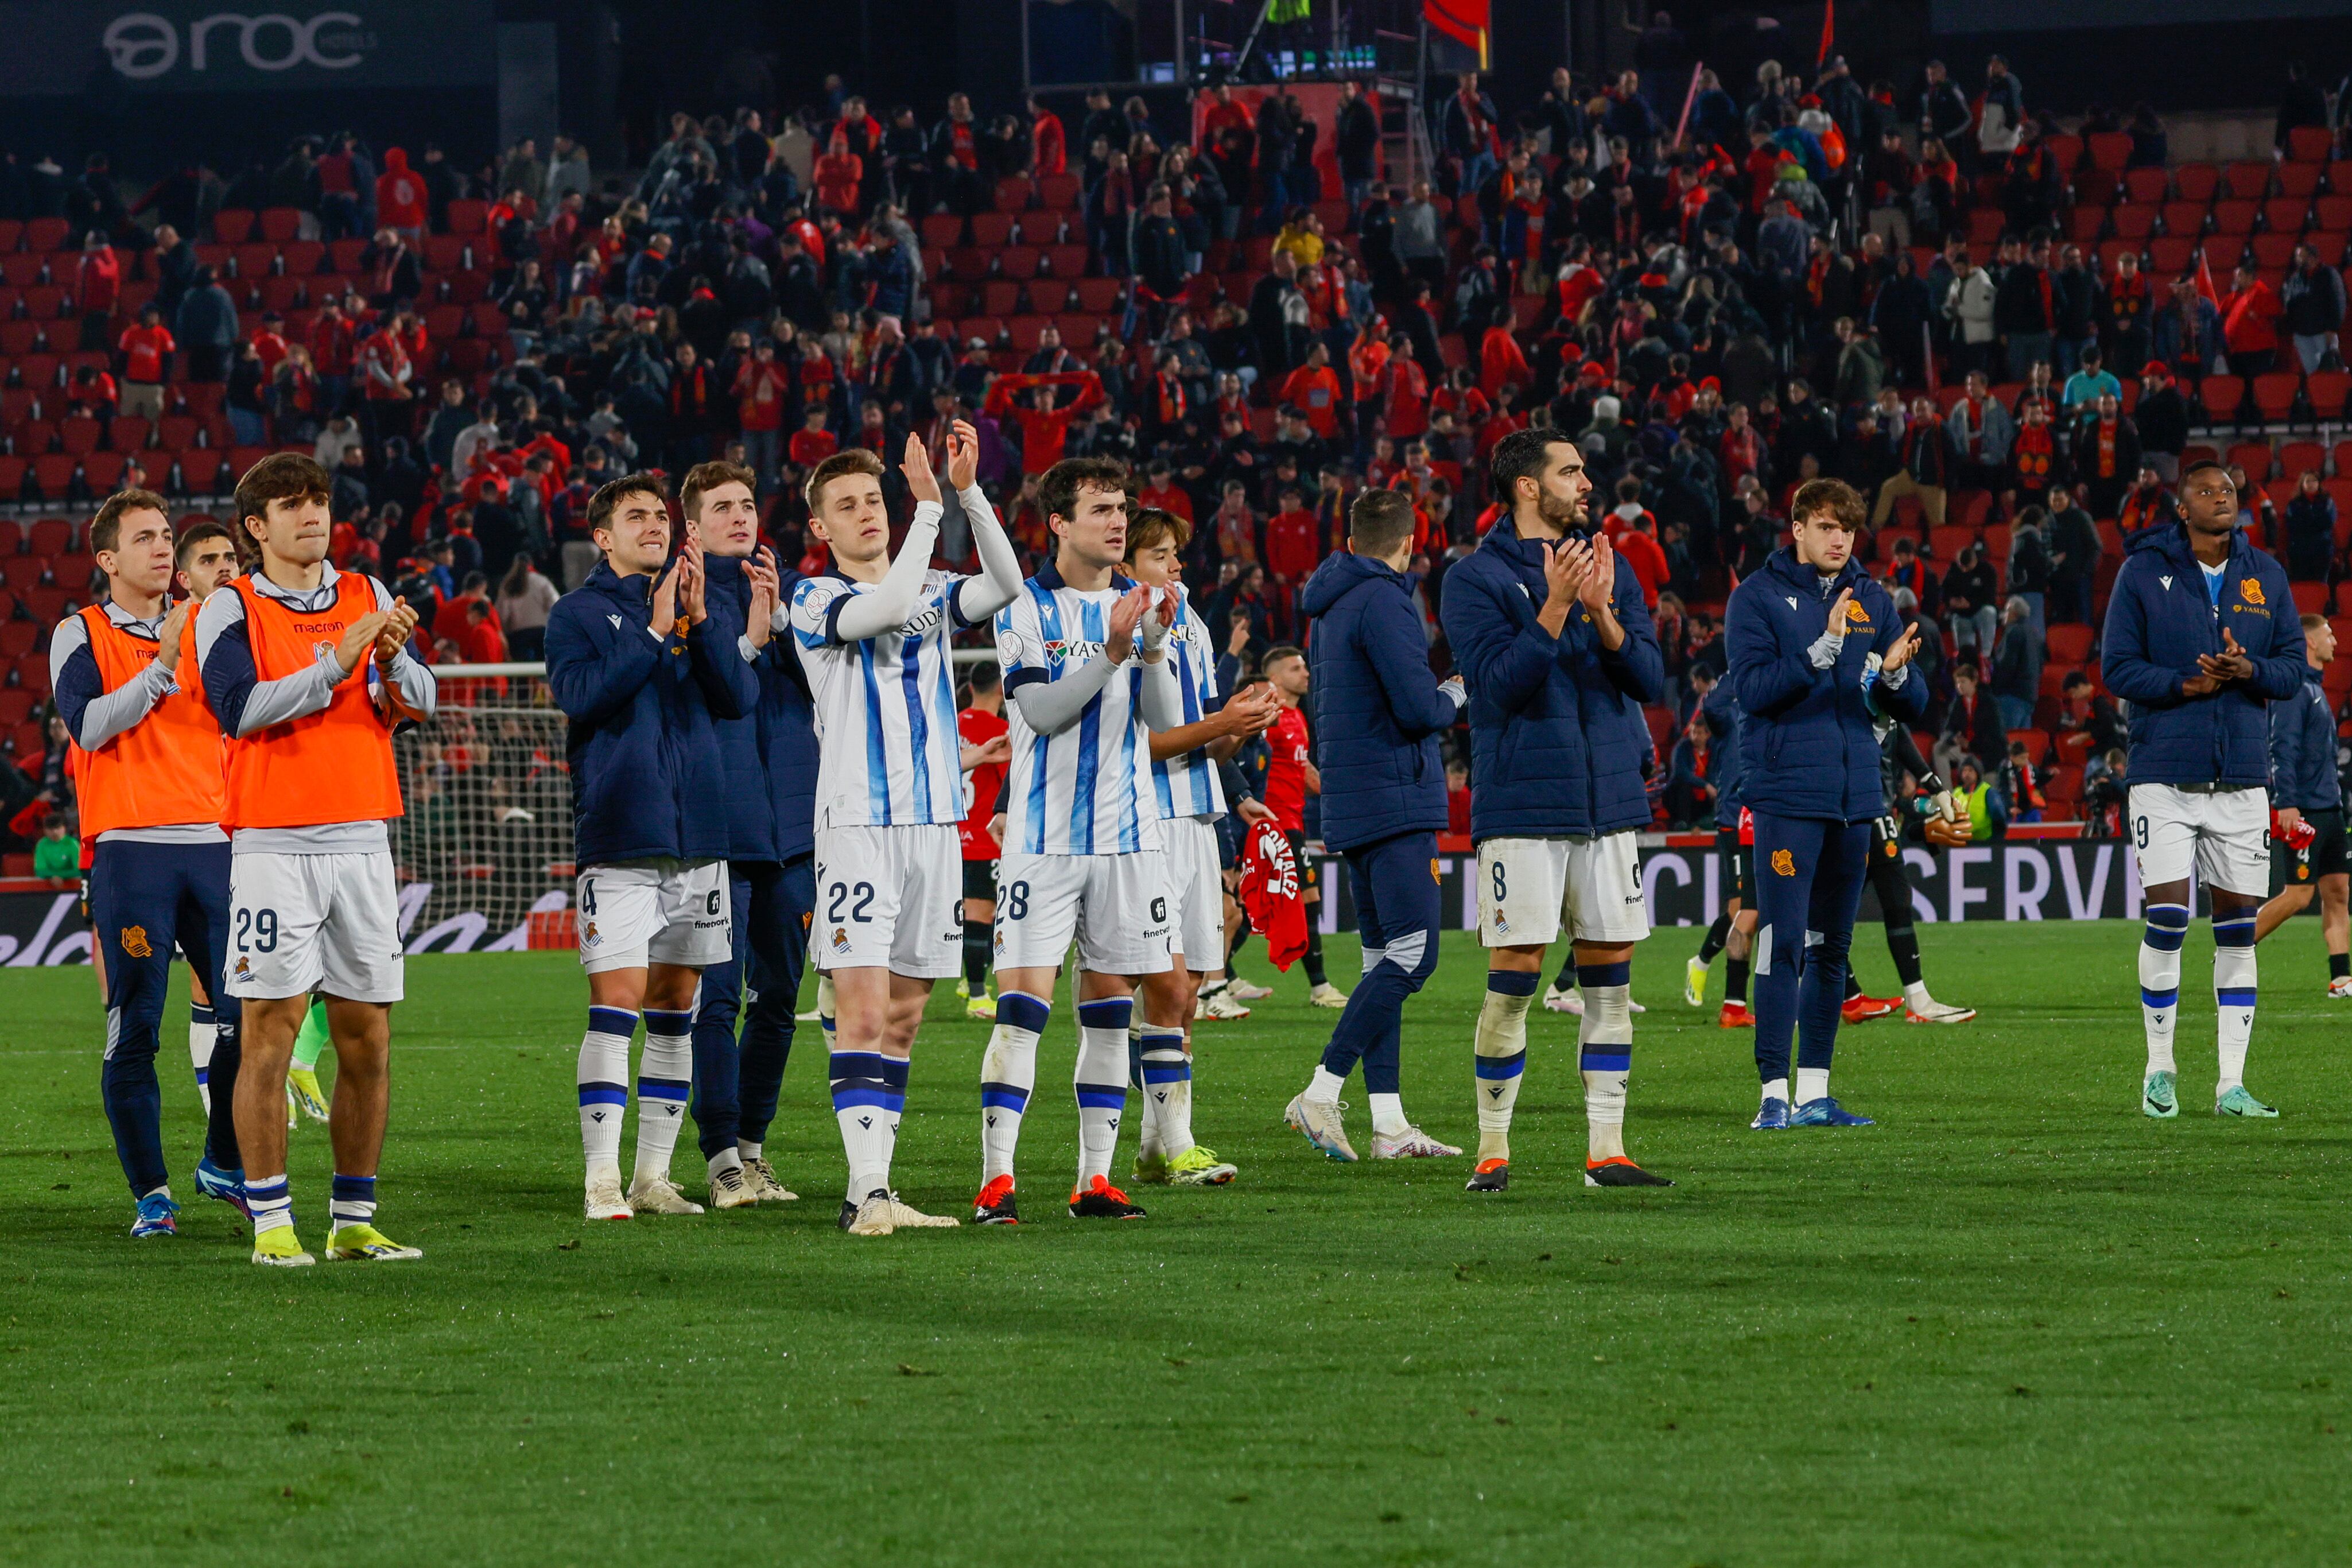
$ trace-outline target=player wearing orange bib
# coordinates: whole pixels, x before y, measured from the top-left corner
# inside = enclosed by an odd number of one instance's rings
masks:
[[[155,1058],[172,953],[184,952],[200,989],[219,994],[229,920],[230,850],[223,829],[223,745],[210,714],[193,692],[196,670],[186,651],[192,605],[169,598],[175,555],[164,500],[152,492],[130,489],[103,502],[89,529],[92,549],[110,583],[107,602],[79,611],[55,628],[50,651],[53,691],[68,730],[83,833],[94,841],[89,904],[93,942],[106,983],[107,1028],[100,1094],[137,1209],[132,1237],[173,1236],[176,1214],[163,1150]],[[200,1191],[240,1203],[241,1164],[226,1092],[210,1108],[206,1155],[196,1166]],[[235,1005],[222,1016],[207,1064],[233,1084],[239,1058]]]
[[[244,1003],[244,1050],[235,1106],[257,1263],[305,1267],[315,1260],[298,1243],[285,1172],[284,1094],[293,1044],[314,987],[321,989],[340,1067],[330,1124],[335,1161],[329,1259],[387,1260],[419,1257],[376,1230],[374,1183],[388,1110],[389,1011],[404,994],[397,892],[384,821],[404,813],[390,739],[397,722],[431,716],[437,695],[433,675],[404,651],[416,616],[376,581],[328,565],[330,479],[322,466],[299,454],[278,453],[256,463],[237,482],[236,525],[253,568],[207,600],[197,618],[196,647],[206,697],[229,743],[223,826],[232,834],[231,928],[226,991]]]

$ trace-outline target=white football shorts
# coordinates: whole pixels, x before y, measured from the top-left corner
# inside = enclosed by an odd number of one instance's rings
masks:
[[[1592,838],[1545,837],[1497,837],[1478,845],[1479,910],[1482,944],[1490,948],[1549,944],[1566,929],[1572,940],[1613,944],[1642,941],[1650,931],[1640,873],[1635,834],[1629,830]]]
[[[1171,946],[1183,957],[1186,969],[1198,973],[1220,969],[1224,956],[1224,897],[1218,825],[1213,818],[1189,816],[1162,820],[1163,850],[1171,915]]]
[[[2128,830],[2138,858],[2140,883],[2144,889],[2189,879],[2193,868],[2198,882],[2259,899],[2265,898],[2270,881],[2269,792],[2257,786],[2198,792],[2158,784],[2133,784],[2128,789]]]
[[[933,980],[953,977],[961,972],[963,867],[959,827],[952,824],[822,827],[815,834],[814,858],[817,900],[812,925],[812,951],[821,972],[859,967],[885,968],[906,977]]]
[[[1136,975],[1166,973],[1171,967],[1171,910],[1161,848],[1087,857],[1007,851],[1000,863],[994,928],[994,965],[997,970],[1058,967],[1076,939],[1080,967],[1097,973]]]
[[[593,973],[660,963],[699,969],[723,963],[732,957],[730,893],[728,864],[722,860],[687,860],[661,858],[593,865],[580,871],[576,879],[575,911],[580,952],[584,971]]]
[[[355,853],[244,853],[232,856],[230,937],[226,987],[233,997],[283,1000],[319,989],[336,998],[378,1004],[396,1003],[404,997],[404,963],[399,931],[399,898],[392,855],[388,848]]]

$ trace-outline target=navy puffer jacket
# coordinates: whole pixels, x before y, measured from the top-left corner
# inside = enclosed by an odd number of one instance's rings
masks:
[[[2216,604],[2191,549],[2185,523],[2174,522],[2143,531],[2133,538],[2113,587],[2101,647],[2102,678],[2110,693],[2128,703],[2130,783],[2263,787],[2271,782],[2268,705],[2299,697],[2306,672],[2305,640],[2284,569],[2252,545],[2242,529],[2233,537]],[[2252,677],[2201,697],[2183,697],[2182,682],[2198,673],[2197,656],[2221,653],[2224,627],[2253,662]]]
[[[1313,623],[1309,654],[1316,758],[1321,777],[1321,835],[1331,848],[1346,850],[1405,833],[1444,830],[1447,824],[1446,786],[1437,738],[1459,712],[1429,668],[1427,640],[1405,577],[1381,562],[1350,553],[1326,557],[1300,593],[1299,608]]]
[[[787,633],[772,636],[748,664],[759,689],[756,710],[740,718],[713,721],[725,766],[730,861],[783,861],[812,852],[814,795],[818,763],[812,700],[793,637]],[[716,619],[731,619],[733,632],[745,630],[751,591],[740,559],[707,554],[707,600]],[[786,569],[780,584],[786,604],[800,575]],[[758,781],[764,788],[747,787],[747,781]]]
[[[1441,620],[1458,669],[1468,683],[1473,760],[1472,835],[1475,840],[1509,837],[1590,837],[1643,827],[1653,818],[1641,768],[1651,744],[1641,706],[1658,698],[1664,688],[1664,659],[1637,577],[1622,557],[1616,558],[1615,614],[1627,635],[1617,650],[1606,650],[1587,611],[1571,609],[1560,637],[1553,638],[1537,620],[1548,596],[1541,542],[1521,539],[1506,517],[1444,577]]]
[[[1852,560],[1825,584],[1815,567],[1798,562],[1793,547],[1783,547],[1736,589],[1726,610],[1727,684],[1745,715],[1739,788],[1744,803],[1758,814],[1859,824],[1883,813],[1880,747],[1874,721],[1880,711],[1908,726],[1924,713],[1927,682],[1912,668],[1893,690],[1869,672],[1872,655],[1884,656],[1902,633],[1903,623],[1888,592]],[[1826,629],[1831,606],[1843,591],[1850,591],[1847,634],[1831,668],[1814,668],[1808,651]]]

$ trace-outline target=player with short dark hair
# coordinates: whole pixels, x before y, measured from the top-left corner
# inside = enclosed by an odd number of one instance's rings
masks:
[[[2308,667],[2300,699],[2272,704],[2269,714],[2273,812],[2272,897],[2258,914],[2256,934],[2258,942],[2309,904],[2315,889],[2321,905],[2321,928],[2331,975],[2326,994],[2334,999],[2352,998],[2352,913],[2347,913],[2347,893],[2352,888],[2352,858],[2347,857],[2336,755],[2336,724],[2320,675],[2337,652],[2333,630],[2325,616],[2307,613],[2301,617]]]
[[[2218,1021],[2215,1113],[2245,1119],[2276,1116],[2242,1084],[2257,995],[2256,930],[2269,879],[2270,707],[2301,699],[2307,668],[2305,640],[2284,568],[2242,533],[2238,491],[2222,464],[2205,460],[2183,468],[2177,520],[2134,533],[2111,592],[2101,647],[2103,678],[2110,692],[2129,704],[2127,828],[2139,859],[2146,923],[2138,961],[2147,1058],[2141,1109],[2158,1120],[2178,1116],[2174,1046],[2181,949],[2189,921],[2192,868],[2210,898]]]
[[[740,718],[758,707],[758,682],[737,649],[743,629],[709,600],[702,546],[690,535],[673,562],[667,493],[657,477],[636,473],[606,482],[589,500],[590,535],[604,556],[580,588],[558,600],[546,627],[547,687],[568,719],[566,746],[574,807],[577,942],[590,992],[589,1019],[576,1065],[587,1218],[623,1221],[643,1213],[699,1215],[668,1173],[693,1076],[692,1009],[703,969],[728,962],[733,952],[728,775],[713,721]],[[634,1173],[625,1192],[618,1163],[631,1042],[642,1012],[646,1032],[637,1084],[638,1128]]]
[[[1214,638],[1185,595],[1180,556],[1192,536],[1190,522],[1169,511],[1145,508],[1129,525],[1123,562],[1136,582],[1176,597],[1168,657],[1175,664],[1184,723],[1150,736],[1171,910],[1171,946],[1176,959],[1164,973],[1143,976],[1144,1013],[1181,1021],[1176,1028],[1131,1021],[1130,1087],[1141,1092],[1141,1126],[1133,1172],[1138,1182],[1215,1186],[1234,1180],[1237,1169],[1193,1138],[1192,1030],[1202,983],[1221,963],[1224,951],[1224,892],[1219,826],[1227,809],[1219,767],[1246,738],[1264,732],[1277,712],[1268,692],[1247,698],[1220,696]]]
[[[1468,689],[1473,759],[1472,836],[1477,845],[1481,942],[1490,952],[1486,994],[1474,1037],[1480,1143],[1470,1191],[1497,1193],[1508,1185],[1510,1123],[1526,1058],[1526,1016],[1541,981],[1545,949],[1565,931],[1574,943],[1585,1008],[1578,1028],[1588,1128],[1587,1184],[1598,1186],[1667,1185],[1625,1155],[1622,1129],[1633,1032],[1629,989],[1633,946],[1649,932],[1634,834],[1652,817],[1641,767],[1652,746],[1642,706],[1664,691],[1664,658],[1636,576],[1584,515],[1590,480],[1581,448],[1558,428],[1517,430],[1496,443],[1489,461],[1495,496],[1507,510],[1475,550],[1447,574],[1440,616]]]
[[[1439,959],[1440,928],[1435,833],[1447,823],[1446,790],[1437,736],[1452,726],[1468,698],[1459,677],[1438,681],[1429,668],[1426,634],[1403,570],[1411,560],[1415,520],[1410,498],[1401,491],[1373,490],[1360,496],[1350,508],[1349,551],[1325,559],[1300,593],[1300,611],[1311,624],[1324,838],[1347,859],[1363,949],[1362,976],[1341,1013],[1309,1084],[1286,1109],[1286,1121],[1330,1159],[1354,1161],[1337,1096],[1359,1061],[1373,1119],[1373,1159],[1451,1157],[1463,1151],[1423,1133],[1403,1113],[1400,1089],[1403,1005],[1433,974]]]
[[[1018,1223],[1013,1162],[1060,963],[1076,941],[1079,1040],[1073,1081],[1079,1116],[1079,1163],[1068,1210],[1074,1217],[1140,1218],[1145,1212],[1108,1181],[1126,1100],[1130,1026],[1138,981],[1170,969],[1171,908],[1149,735],[1182,722],[1182,697],[1168,647],[1177,595],[1141,584],[1121,572],[1130,506],[1125,465],[1107,458],[1073,458],[1054,465],[1040,482],[1040,497],[1057,549],[995,621],[994,638],[1011,715],[1012,766],[996,918],[998,1016],[982,1064],[983,1185],[973,1205],[976,1224]],[[1163,991],[1146,997],[1146,1027],[1160,1038],[1181,1035],[1184,1019],[1152,1010]]]
[[[1285,644],[1269,648],[1259,664],[1280,710],[1264,736],[1267,752],[1263,797],[1287,841],[1298,870],[1307,918],[1307,945],[1301,961],[1311,1005],[1343,1009],[1349,997],[1328,981],[1322,947],[1319,915],[1323,894],[1319,874],[1306,849],[1305,805],[1307,795],[1320,794],[1320,776],[1312,756],[1314,734],[1306,711],[1312,685],[1311,668],[1302,647]]]
[[[323,992],[340,1072],[331,1116],[334,1164],[329,1259],[394,1261],[421,1256],[377,1229],[375,1182],[389,1109],[389,1015],[404,988],[397,883],[385,823],[404,810],[390,739],[395,725],[431,717],[438,697],[434,675],[406,652],[416,614],[379,582],[329,563],[331,476],[300,453],[277,453],[257,463],[237,481],[235,500],[239,543],[250,549],[253,568],[205,599],[195,621],[195,651],[208,705],[229,744],[223,826],[231,832],[231,951],[225,990],[243,1002],[235,1115],[257,1264],[299,1267],[315,1261],[298,1241],[286,1167],[285,1094],[293,1046],[314,988]]]
[[[192,648],[195,599],[172,599],[175,551],[165,501],[150,491],[128,490],[107,498],[89,529],[89,542],[109,584],[107,600],[69,616],[53,631],[49,653],[52,694],[70,737],[69,761],[85,840],[94,841],[88,897],[93,955],[106,982],[107,1040],[100,1088],[119,1157],[137,1207],[130,1234],[140,1238],[176,1234],[176,1211],[163,1153],[155,1058],[173,952],[187,956],[194,995],[221,998],[229,927],[231,847],[220,825],[226,802],[222,733],[203,701]],[[243,1207],[242,1172],[234,1121],[238,1005],[225,998],[203,1034],[195,1077],[208,1112],[206,1147],[194,1170],[197,1190]]]
[[[712,717],[726,775],[731,952],[728,960],[703,969],[692,1030],[695,1089],[690,1106],[715,1209],[790,1201],[797,1197],[780,1182],[764,1149],[795,1026],[794,1013],[814,900],[813,825],[818,752],[805,675],[787,639],[775,637],[774,614],[799,576],[779,570],[772,552],[760,545],[756,475],[745,466],[710,460],[689,468],[678,489],[686,528],[703,548],[707,598],[741,628],[734,655],[751,667],[759,696],[752,710],[739,718]]]
[[[1876,724],[1882,716],[1907,725],[1924,712],[1927,683],[1909,668],[1919,629],[1904,626],[1887,590],[1866,574],[1852,550],[1866,517],[1865,502],[1843,481],[1818,479],[1800,487],[1791,507],[1792,541],[1735,590],[1727,610],[1727,677],[1746,717],[1741,788],[1754,824],[1753,868],[1760,916],[1754,943],[1756,1056],[1762,1087],[1755,1130],[1869,1125],[1870,1119],[1844,1110],[1828,1092],[1852,932],[1867,875],[1873,823],[1884,808]],[[1799,1042],[1793,1097],[1789,1067],[1792,1035]]]

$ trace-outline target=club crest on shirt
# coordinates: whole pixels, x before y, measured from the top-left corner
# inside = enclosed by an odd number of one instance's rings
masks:
[[[582,933],[582,944],[585,947],[594,947],[600,943],[601,937],[595,923],[592,919],[585,924]]]
[[[1770,868],[1776,875],[1790,877],[1794,876],[1793,855],[1790,849],[1783,848],[1773,851],[1769,860]]]
[[[2266,604],[2259,581],[2252,576],[2242,580],[2240,585],[2240,595],[2244,604],[2252,605],[2262,605]]]
[[[847,953],[850,945],[846,934],[845,928],[836,926],[833,931],[831,941],[834,951],[837,953]]]
[[[1868,613],[1860,601],[1849,600],[1845,607],[1845,616],[1851,626],[1867,630],[1871,624]]]
[[[152,956],[152,951],[143,926],[132,925],[122,928],[120,934],[121,950],[126,956],[135,959],[144,959]]]
[[[249,977],[251,973],[251,968],[248,957],[240,955],[236,962],[235,973],[240,977]]]

